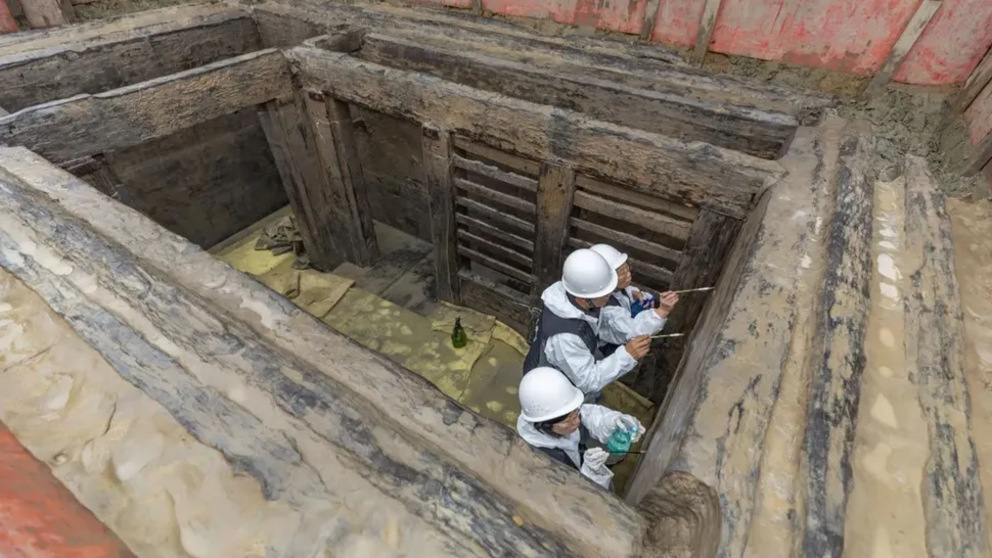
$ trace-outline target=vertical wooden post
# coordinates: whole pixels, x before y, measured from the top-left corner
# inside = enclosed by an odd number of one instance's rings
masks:
[[[948,115],[952,118],[958,114],[962,114],[973,102],[983,90],[992,80],[992,48],[991,46],[980,62],[973,71],[959,92],[951,103],[951,108]]]
[[[315,204],[316,218],[328,220],[347,260],[361,266],[369,266],[380,257],[363,174],[353,133],[351,116],[348,104],[337,99],[327,98],[320,92],[304,92],[304,101],[313,133],[321,173],[326,182],[326,187],[320,189],[315,199],[311,198],[311,203]]]
[[[25,16],[32,28],[38,29],[52,27],[62,26],[65,22],[61,7],[59,0],[22,0],[21,4]]]
[[[700,20],[700,24],[698,29],[695,47],[690,57],[690,62],[696,66],[702,66],[706,54],[713,35],[714,30],[722,0],[706,0]]]
[[[448,301],[460,304],[459,265],[457,250],[455,211],[455,194],[451,172],[452,139],[450,132],[426,123],[422,129],[423,164],[426,177],[431,225],[432,240],[434,245],[436,281],[439,299]]]
[[[10,10],[6,0],[0,0],[0,34],[14,33],[18,31],[18,27],[15,18]]]
[[[864,94],[872,94],[877,92],[887,85],[905,57],[922,34],[925,28],[941,4],[941,0],[923,0],[890,52],[885,61],[869,83]]]
[[[537,222],[533,269],[535,277],[533,297],[539,298],[542,291],[560,278],[563,261],[563,251],[568,238],[569,222],[575,189],[575,174],[572,168],[559,163],[543,162],[541,168],[537,191]]]

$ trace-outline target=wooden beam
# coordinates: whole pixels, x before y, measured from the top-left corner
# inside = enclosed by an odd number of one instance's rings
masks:
[[[455,201],[456,197],[451,169],[452,145],[451,133],[431,125],[424,125],[422,134],[423,157],[431,224],[431,232],[434,248],[436,281],[439,299],[461,305],[458,274],[460,268],[457,248],[455,215],[456,211]]]
[[[951,103],[950,115],[963,114],[989,83],[992,82],[992,48],[991,46],[980,62],[972,72],[967,80]]]
[[[459,277],[464,304],[469,307],[495,316],[501,321],[523,335],[527,335],[531,314],[531,308],[525,301],[529,299],[528,293],[522,293],[511,288],[496,283],[467,270],[460,270]]]
[[[645,6],[645,10],[639,35],[640,41],[651,41],[655,27],[660,4],[660,0],[648,0]]]
[[[21,0],[21,4],[25,17],[33,29],[42,29],[52,27],[58,27],[64,25],[65,21],[60,4],[58,0]]]
[[[527,269],[531,268],[533,263],[531,258],[516,251],[472,233],[464,229],[458,229],[457,234],[459,239],[473,246],[480,246],[506,259],[523,266]]]
[[[22,110],[0,119],[0,143],[26,146],[52,161],[57,162],[118,150],[171,134],[200,123],[289,94],[293,90],[288,66],[280,51],[269,49],[233,58],[169,76],[94,95],[83,95]]]
[[[317,204],[316,217],[329,223],[339,252],[350,262],[363,267],[371,266],[380,256],[367,195],[367,190],[352,129],[353,125],[348,105],[335,99],[331,99],[318,92],[309,91],[302,94],[311,128],[321,173],[325,178],[325,188],[320,188],[311,199],[311,203]]]
[[[456,201],[457,205],[461,206],[471,211],[474,211],[491,219],[496,222],[506,225],[526,234],[533,235],[535,231],[535,227],[533,224],[486,205],[464,197],[457,197]]]
[[[465,179],[455,178],[454,180],[455,186],[464,190],[469,194],[484,198],[489,201],[498,203],[521,211],[530,214],[535,213],[535,205],[528,201],[512,195],[497,191]]]
[[[866,89],[866,94],[874,94],[884,88],[890,81],[893,74],[897,71],[903,60],[912,48],[941,4],[941,0],[922,0],[908,24],[891,50],[885,61],[869,83]]]
[[[711,42],[722,0],[706,0],[700,17],[695,46],[690,56],[690,63],[698,67],[701,67]]]
[[[672,203],[659,198],[618,186],[613,185],[581,175],[576,175],[576,181],[577,187],[582,190],[587,190],[602,197],[606,197],[618,200],[653,211],[667,214],[691,223],[698,214],[698,208]]]
[[[969,177],[977,175],[992,159],[992,133],[989,133],[976,144],[972,148],[970,155],[961,162],[958,173],[962,176]]]
[[[545,163],[542,167],[538,187],[537,210],[537,229],[534,273],[537,283],[533,295],[538,297],[542,291],[560,278],[564,261],[563,251],[568,235],[568,224],[575,192],[575,173],[572,168],[563,164]]]
[[[579,218],[572,218],[570,222],[576,229],[589,232],[606,239],[618,246],[624,246],[647,253],[659,258],[678,262],[680,251],[657,243],[646,240],[634,235],[607,228]]]
[[[420,122],[435,122],[476,141],[529,158],[544,160],[557,157],[574,165],[577,170],[626,185],[643,192],[694,205],[705,205],[728,215],[742,217],[751,209],[753,195],[783,176],[784,170],[777,163],[696,142],[683,142],[659,135],[592,120],[578,114],[452,83],[428,75],[389,68],[361,61],[350,56],[298,46],[288,52],[299,72],[305,86],[327,91],[336,97],[371,109]]]
[[[583,209],[606,216],[610,218],[626,222],[682,240],[688,237],[690,229],[690,223],[672,218],[662,214],[652,212],[622,204],[580,191],[575,194],[575,205]]]
[[[506,276],[528,284],[533,284],[533,277],[528,272],[502,262],[492,257],[486,255],[476,250],[462,246],[458,246],[457,250],[458,254],[466,258],[500,273]]]
[[[531,178],[514,173],[504,171],[494,166],[486,164],[480,161],[472,160],[455,155],[453,161],[454,165],[458,168],[496,180],[531,192],[536,192],[537,188],[537,181]]]
[[[691,228],[687,242],[671,282],[671,289],[684,289],[714,286],[729,255],[741,227],[741,221],[707,210],[702,210]],[[706,296],[685,296],[676,307],[669,318],[665,331],[673,333],[681,332],[688,333],[695,324],[707,300]]]
[[[94,94],[152,79],[261,49],[262,43],[249,13],[242,9],[221,4],[201,5],[175,7],[122,16],[111,21],[39,31],[16,43],[0,43],[0,103],[12,111],[85,93]]]
[[[518,173],[522,173],[526,176],[531,177],[535,177],[539,175],[540,171],[540,163],[508,153],[455,136],[455,146],[468,154],[486,159],[512,169]]]
[[[784,153],[799,124],[795,116],[787,113],[728,103],[725,97],[718,101],[704,100],[696,96],[658,87],[656,81],[618,72],[587,67],[581,69],[546,65],[529,58],[520,59],[502,51],[482,51],[460,47],[459,42],[437,46],[419,41],[370,33],[365,36],[362,49],[355,55],[365,60],[386,66],[424,72],[451,81],[533,102],[577,111],[597,119],[688,141],[701,141],[768,159],[776,158]]]
[[[534,243],[531,241],[519,236],[500,229],[478,219],[462,214],[457,214],[456,219],[457,223],[472,231],[485,233],[500,239],[518,248],[531,252],[534,250]]]

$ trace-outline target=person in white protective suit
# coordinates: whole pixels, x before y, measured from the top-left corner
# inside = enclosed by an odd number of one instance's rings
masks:
[[[619,305],[611,294],[617,289],[618,275],[602,256],[588,249],[579,249],[568,256],[563,267],[562,280],[548,287],[542,294],[543,309],[523,367],[524,376],[537,367],[548,366],[559,370],[581,391],[592,399],[607,385],[634,369],[650,348],[650,336],[644,336],[628,339],[628,333],[601,327],[600,312],[608,304]],[[622,345],[609,356],[604,356],[599,348],[604,343]]]
[[[617,304],[609,304],[602,309],[600,320],[600,338],[622,339],[626,341],[644,335],[654,335],[662,331],[671,312],[679,300],[678,294],[667,292],[661,294],[656,308],[641,291],[631,285],[631,273],[627,255],[606,244],[597,244],[589,248],[602,256],[617,273],[618,277],[617,289],[612,295]],[[612,354],[619,345],[605,341],[601,349],[605,357]],[[634,316],[632,310],[635,301],[646,302],[648,306]]]

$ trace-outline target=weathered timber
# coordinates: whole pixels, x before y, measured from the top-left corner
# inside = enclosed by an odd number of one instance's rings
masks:
[[[836,179],[836,204],[829,226],[825,282],[816,320],[818,325],[812,348],[810,398],[803,443],[807,473],[801,492],[805,499],[805,525],[801,546],[803,556],[841,555],[844,548],[845,513],[853,481],[851,460],[857,423],[862,379],[866,362],[865,345],[871,294],[872,260],[873,200],[872,185],[866,175],[874,149],[874,142],[868,134],[850,134],[840,147],[840,166]]]
[[[496,180],[528,191],[537,192],[537,181],[532,178],[501,170],[497,167],[486,164],[480,161],[466,159],[454,154],[453,163],[458,168]]]
[[[711,286],[715,285],[741,228],[741,221],[703,209],[689,231],[687,240],[670,283],[672,289],[686,289]],[[673,311],[666,325],[666,332],[689,332],[695,324],[707,300],[707,295],[696,295],[684,296]]]
[[[265,50],[211,64],[187,71],[94,95],[82,95],[25,109],[0,119],[0,143],[25,146],[56,162],[118,150],[171,134],[200,123],[289,94],[292,89],[288,66],[280,51]]]
[[[217,449],[231,462],[260,482],[267,500],[285,498],[291,502],[322,494],[329,498],[319,465],[306,460],[305,453],[314,447],[301,437],[313,437],[346,468],[444,537],[432,549],[453,556],[487,556],[508,552],[520,555],[567,555],[578,551],[529,520],[522,527],[515,522],[516,506],[504,496],[464,472],[389,416],[376,413],[370,403],[288,352],[272,349],[264,339],[240,322],[227,318],[208,300],[176,286],[162,272],[146,265],[125,247],[103,238],[84,223],[9,182],[2,197],[5,226],[0,234],[0,264],[37,291],[85,340],[97,347],[122,376],[164,406],[196,439]],[[229,397],[206,377],[210,371],[262,391],[274,404],[277,420],[266,421]],[[88,294],[70,278],[44,267],[28,246],[46,246],[77,272],[87,274],[101,286]],[[174,347],[174,356],[163,351],[164,346]],[[450,522],[452,516],[462,517],[464,521]]]
[[[15,33],[18,31],[17,23],[8,5],[7,0],[0,0],[0,35],[4,34]]]
[[[673,273],[671,270],[633,258],[628,257],[628,263],[633,273],[633,283],[646,284],[654,289],[666,289],[672,285]],[[594,245],[594,243],[574,237],[568,239],[567,244],[575,248],[588,248]],[[643,281],[644,278],[652,280],[650,281]]]
[[[63,26],[66,22],[60,4],[58,0],[22,0],[21,4],[25,17],[33,29],[40,29]]]
[[[575,191],[575,172],[571,167],[563,164],[547,163],[542,165],[538,186],[537,211],[537,231],[534,257],[536,262],[534,273],[536,281],[535,296],[539,295],[547,287],[559,279],[564,259],[563,251],[568,235],[568,220],[572,210],[572,202]]]
[[[992,159],[992,132],[980,140],[977,144],[973,146],[968,156],[962,160],[959,166],[958,173],[962,176],[968,177],[977,175]]]
[[[645,10],[639,35],[640,41],[650,41],[653,35],[658,13],[660,2],[660,0],[648,0],[645,5]]]
[[[531,214],[536,211],[535,206],[533,203],[515,196],[501,192],[462,178],[454,178],[455,187],[465,190],[468,195],[478,198],[483,198],[490,202],[494,202],[520,211],[526,213]]]
[[[502,262],[492,257],[486,255],[476,250],[463,246],[458,246],[457,249],[458,254],[472,261],[485,266],[506,276],[529,284],[533,282],[533,278],[528,272]]]
[[[971,74],[959,92],[954,98],[951,103],[950,115],[963,114],[984,89],[992,80],[992,48],[991,46],[980,62]]]
[[[625,188],[605,183],[583,175],[576,175],[576,183],[578,188],[608,198],[621,201],[653,211],[667,214],[690,223],[697,217],[698,211],[696,207],[675,204],[656,197],[648,195]]]
[[[471,156],[483,158],[511,169],[517,173],[522,173],[526,176],[531,177],[539,176],[541,163],[520,157],[480,144],[472,142],[464,138],[455,136],[455,147],[464,151]]]
[[[944,196],[929,174],[925,159],[907,155],[905,204],[907,249],[918,267],[906,270],[915,290],[914,295],[905,297],[906,357],[908,378],[918,387],[920,404],[927,427],[929,452],[922,481],[921,493],[927,525],[926,538],[927,549],[930,557],[950,556],[977,558],[991,555],[989,529],[979,473],[980,466],[972,438],[969,387],[965,374],[963,361],[965,338],[958,283],[955,273],[952,233],[944,202]]]
[[[6,45],[0,42],[0,82],[5,85],[0,92],[0,103],[12,111],[85,93],[94,94],[186,70],[260,49],[261,42],[250,15],[242,9],[225,5],[212,4],[174,7],[143,12],[141,16],[125,16],[111,22],[38,32],[22,42]]]
[[[455,214],[456,210],[456,196],[451,168],[452,144],[451,135],[448,131],[425,124],[422,131],[423,160],[426,177],[431,222],[432,242],[434,246],[436,279],[439,299],[461,304],[458,274],[460,268],[457,246]]]
[[[519,236],[500,229],[478,219],[462,214],[456,214],[456,222],[471,231],[475,231],[487,234],[529,252],[533,252],[535,244],[531,241]]]
[[[458,229],[457,234],[459,240],[463,241],[471,247],[474,246],[483,248],[492,253],[525,267],[526,269],[530,269],[533,263],[531,258],[514,250],[510,249],[495,242],[486,239],[470,232],[464,229]]]
[[[378,259],[379,254],[364,177],[352,129],[352,122],[348,105],[335,99],[329,99],[319,92],[305,91],[303,97],[321,172],[326,181],[325,188],[321,188],[310,196],[310,203],[318,205],[314,208],[315,218],[327,222],[345,259],[360,266],[370,266]],[[322,230],[325,226],[322,221],[319,226]]]
[[[683,142],[659,135],[592,120],[573,112],[536,104],[444,81],[433,76],[388,68],[355,59],[343,54],[298,46],[288,52],[299,72],[303,86],[326,91],[337,98],[363,106],[421,122],[433,122],[485,144],[524,156],[544,160],[556,157],[574,165],[577,170],[624,184],[640,191],[695,205],[705,205],[728,215],[739,217],[749,211],[754,194],[781,177],[783,169],[776,163],[696,142]]]
[[[252,16],[255,22],[263,44],[264,48],[284,48],[297,45],[308,39],[327,33],[341,23],[331,18],[322,17],[319,12],[303,10],[278,2],[267,2],[263,5],[255,5],[250,7]]]
[[[885,87],[890,81],[893,75],[897,71],[903,60],[912,48],[941,4],[941,0],[923,0],[918,6],[914,14],[890,51],[885,61],[870,81],[866,89],[867,94],[876,93]]]
[[[664,234],[680,240],[685,240],[690,234],[690,223],[661,214],[629,206],[599,197],[585,192],[580,191],[575,194],[575,205],[587,211],[601,214],[610,218],[634,224],[643,228]]]
[[[711,42],[722,0],[706,0],[701,14],[694,48],[690,56],[690,62],[697,67],[702,65]]]
[[[234,365],[248,371],[250,384],[268,392],[281,410],[289,399],[290,414],[313,426],[314,435],[290,436],[307,460],[314,455],[307,450],[331,444],[321,474],[344,458],[345,465],[432,525],[444,509],[466,520],[436,527],[443,533],[457,533],[455,545],[468,545],[470,556],[504,547],[508,553],[635,557],[642,552],[644,524],[632,509],[564,467],[531,450],[511,430],[480,418],[457,405],[424,380],[337,334],[281,296],[144,218],[52,167],[25,149],[0,149],[0,165],[42,194],[28,204],[32,209],[56,205],[117,247],[141,246],[141,257],[124,257],[120,265],[136,262],[146,273],[121,287],[120,294],[132,305],[158,305],[158,284],[166,276],[171,287],[163,313],[156,308],[147,312],[166,335],[144,330],[141,337],[188,347],[186,342],[211,344],[218,340],[223,345],[203,352],[209,371],[223,371]],[[98,276],[97,284],[116,282],[105,271],[116,263],[95,256],[79,266],[82,279]],[[171,326],[171,308],[185,308],[192,300],[202,320],[186,332],[181,322]],[[390,485],[378,485],[380,474],[395,471],[405,476]],[[74,266],[81,252],[74,246],[58,245],[60,256],[65,248]],[[282,355],[284,367],[266,365],[268,353]],[[69,221],[63,216],[37,223],[40,229]],[[190,376],[202,366],[195,358],[180,375]],[[504,511],[484,520],[475,519],[493,506]],[[514,540],[542,541],[539,548],[520,546]],[[474,493],[478,486],[493,487],[493,492]],[[284,424],[281,419],[264,424],[275,429]],[[473,502],[473,509],[463,510],[459,502]],[[448,463],[447,469],[434,469],[438,463]],[[347,414],[357,407],[363,415]],[[258,462],[241,460],[246,467]],[[241,456],[245,449],[231,448]],[[228,393],[221,384],[216,392]],[[350,488],[350,477],[341,481]],[[224,439],[207,441],[222,445]],[[274,388],[269,379],[280,380]]]
[[[86,157],[63,164],[62,168],[88,183],[111,198],[120,200],[120,192],[123,188],[123,183],[103,155],[91,157]]]
[[[701,141],[768,159],[776,158],[784,152],[798,125],[796,117],[784,112],[763,110],[722,102],[709,102],[690,95],[681,95],[650,89],[655,83],[620,73],[592,68],[547,68],[528,58],[523,61],[515,60],[499,51],[490,53],[468,48],[457,49],[458,44],[437,47],[417,41],[376,34],[366,34],[358,57],[381,65],[425,72],[444,79],[538,103],[574,110],[597,119],[690,141]]]
[[[647,253],[653,256],[670,261],[679,261],[680,251],[651,241],[645,240],[637,236],[598,225],[579,218],[572,218],[569,223],[578,230],[588,232],[604,238],[615,246],[624,246]]]
[[[457,205],[465,208],[471,212],[473,212],[497,222],[508,226],[520,232],[530,235],[534,235],[535,231],[535,226],[531,223],[473,200],[463,197],[457,197],[456,201]]]
[[[463,303],[473,308],[495,316],[501,321],[523,335],[527,335],[531,314],[531,307],[525,303],[530,297],[526,294],[489,280],[467,270],[461,270],[459,274]]]

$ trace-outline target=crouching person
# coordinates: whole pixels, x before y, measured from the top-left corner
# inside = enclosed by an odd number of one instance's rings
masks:
[[[585,476],[604,488],[611,489],[613,474],[607,466],[610,455],[604,448],[615,431],[621,433],[633,443],[643,436],[644,428],[636,418],[595,404],[583,404],[584,394],[570,382],[564,374],[554,368],[540,367],[532,370],[523,377],[518,393],[522,409],[517,421],[517,433],[531,446],[559,461],[578,470]]]

